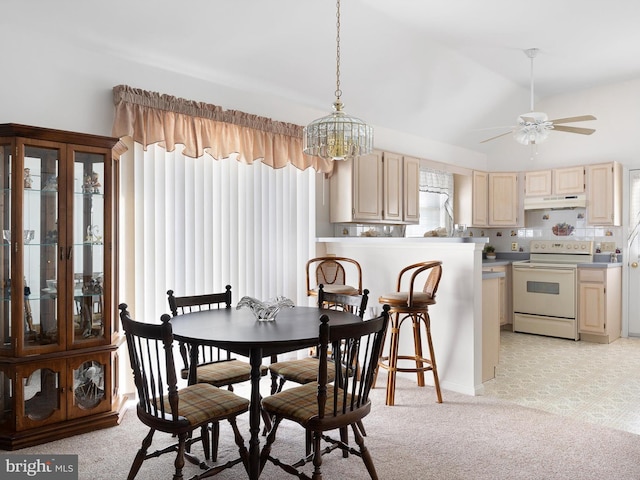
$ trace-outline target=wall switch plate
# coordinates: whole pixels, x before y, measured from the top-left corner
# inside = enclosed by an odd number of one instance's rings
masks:
[[[604,252],[614,252],[616,248],[616,246],[615,242],[601,242],[601,251]]]
[[[517,242],[512,242],[511,245],[511,250],[514,251],[518,251],[518,249],[519,247]]]

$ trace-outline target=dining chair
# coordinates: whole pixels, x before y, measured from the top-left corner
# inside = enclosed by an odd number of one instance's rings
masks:
[[[231,352],[217,347],[201,344],[179,342],[179,350],[184,364],[180,371],[182,379],[188,379],[189,383],[207,383],[219,388],[225,387],[233,392],[233,385],[251,380],[251,367],[249,363],[232,357]],[[224,292],[187,296],[175,296],[173,290],[167,290],[169,307],[174,317],[183,314],[219,308],[231,308],[232,300],[231,286],[227,285]],[[206,451],[205,458],[213,461],[217,460],[219,430],[219,423],[212,423],[211,428],[211,449]],[[189,378],[191,358],[197,355],[198,360],[196,370],[196,378]],[[261,366],[261,375],[265,376],[268,372],[268,367]]]
[[[246,466],[248,461],[248,453],[237,425],[236,416],[248,411],[249,401],[227,390],[217,388],[209,384],[199,383],[178,389],[173,350],[173,334],[169,314],[162,315],[160,324],[144,323],[133,320],[127,309],[127,304],[119,304],[121,324],[125,335],[138,398],[137,417],[150,429],[135,457],[127,478],[131,480],[135,478],[145,460],[171,452],[176,452],[174,479],[183,479],[182,470],[186,459],[204,469],[210,468],[187,451],[192,442],[200,441],[200,437],[193,437],[193,432],[211,423],[226,420],[230,423],[239,452],[239,457],[206,471],[208,477],[241,462]],[[156,430],[177,437],[177,442],[148,454]]]
[[[389,307],[385,304],[381,316],[367,321],[341,325],[329,325],[330,312],[322,315],[320,319],[319,335],[320,341],[317,381],[281,391],[262,400],[263,409],[273,417],[273,423],[261,453],[261,467],[270,461],[287,472],[302,478],[322,479],[322,456],[336,449],[361,457],[372,480],[378,479],[370,451],[365,447],[360,421],[372,411],[369,396],[389,317]],[[284,419],[299,423],[312,437],[312,451],[295,463],[286,463],[271,454],[279,425]],[[342,430],[349,427],[352,431],[358,448],[350,447],[341,434],[340,441],[327,433],[334,430]],[[314,464],[312,478],[302,472],[300,468],[310,461]],[[336,373],[333,383],[328,374],[329,364],[333,364]],[[357,372],[344,366],[357,365]],[[334,353],[329,355],[329,349]]]
[[[300,359],[286,360],[279,362],[272,363],[269,367],[272,382],[271,387],[271,395],[281,391],[286,381],[291,381],[300,384],[304,384],[316,381],[317,379],[318,357],[315,351],[311,356]],[[320,309],[336,310],[347,311],[360,317],[363,318],[367,307],[369,290],[365,289],[362,294],[352,295],[329,293],[324,290],[324,285],[320,283],[318,291],[318,305]],[[332,365],[329,365],[329,377],[333,378],[334,373]]]
[[[359,263],[355,260],[347,257],[327,256],[311,258],[306,264],[305,270],[306,274],[306,278],[307,296],[318,296],[318,288],[320,284],[324,285],[325,293],[334,293],[350,295],[357,295],[362,294],[362,271]],[[356,273],[355,274],[357,284],[353,286],[346,284],[347,271]],[[311,280],[312,276],[315,281],[315,287]]]

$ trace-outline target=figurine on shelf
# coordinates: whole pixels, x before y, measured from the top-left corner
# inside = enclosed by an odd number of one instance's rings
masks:
[[[33,181],[31,176],[30,173],[30,168],[25,168],[24,171],[24,188],[27,189],[31,189]]]
[[[82,192],[85,193],[92,193],[93,187],[92,189],[91,175],[87,174],[84,178],[84,181],[82,187]]]
[[[92,172],[91,177],[91,183],[92,193],[99,194],[100,190],[101,184],[99,180],[99,174],[96,172]]]
[[[46,182],[45,186],[41,189],[44,191],[57,191],[57,176],[51,176]]]

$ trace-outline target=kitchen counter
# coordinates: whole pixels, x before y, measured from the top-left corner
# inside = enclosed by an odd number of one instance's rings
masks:
[[[621,263],[623,262],[595,262],[591,263],[582,263],[577,266],[580,268],[621,268],[623,264]]]
[[[508,260],[498,259],[492,260],[484,259],[483,258],[482,263],[483,269],[484,267],[499,266],[504,266],[509,265],[513,263],[513,260]]]

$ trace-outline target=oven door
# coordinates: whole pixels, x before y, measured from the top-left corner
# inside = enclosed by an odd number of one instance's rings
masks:
[[[576,315],[576,266],[546,266],[538,264],[534,266],[530,264],[513,264],[513,298],[514,312],[545,316],[575,319]]]

